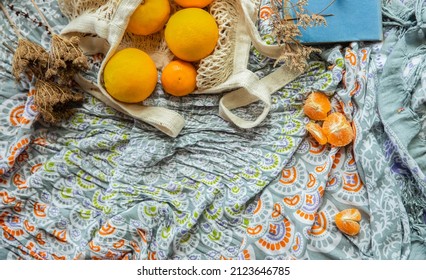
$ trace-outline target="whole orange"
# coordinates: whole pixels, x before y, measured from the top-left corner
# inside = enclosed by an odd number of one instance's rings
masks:
[[[134,48],[126,48],[114,54],[109,60],[104,68],[103,77],[106,90],[112,97],[119,101],[129,103],[135,103],[140,102],[149,97],[156,87],[158,76],[156,66],[155,64],[148,54],[141,50]]]
[[[207,6],[215,0],[175,0],[176,3],[182,7],[187,8],[192,7],[199,8],[203,8]]]
[[[138,7],[134,12],[131,17],[128,26],[126,30],[137,35],[149,35],[155,33],[159,31],[163,28],[170,16],[170,5],[169,0],[144,0]]]
[[[213,16],[204,10],[199,8],[186,8],[181,10],[180,10],[171,16],[165,28],[165,39],[168,46],[174,55],[182,60],[193,62],[204,58],[211,54],[217,44],[219,33],[218,27]]]
[[[195,90],[196,86],[196,79],[197,73],[195,67],[191,63],[179,60],[176,60],[169,63],[163,70],[161,77],[161,82],[163,87],[166,92],[172,95],[177,96],[184,96],[189,94]]]

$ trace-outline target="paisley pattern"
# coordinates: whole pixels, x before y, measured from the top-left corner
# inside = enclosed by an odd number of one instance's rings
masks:
[[[86,95],[84,103],[71,119],[51,127],[40,120],[32,99],[36,91],[33,80],[25,79],[17,85],[10,74],[11,52],[0,43],[0,259],[191,259],[351,259],[408,258],[410,253],[410,234],[413,223],[405,200],[401,199],[401,190],[417,186],[410,167],[400,154],[397,146],[384,134],[375,110],[376,85],[387,55],[380,44],[364,46],[354,44],[344,49],[338,46],[324,51],[321,59],[310,61],[307,71],[296,80],[272,95],[272,109],[267,119],[257,128],[250,130],[238,129],[220,118],[216,111],[220,95],[201,95],[179,98],[167,96],[160,88],[146,102],[151,105],[166,106],[185,116],[187,125],[176,139],[168,138],[148,125],[113,110],[90,95]],[[333,107],[353,121],[357,136],[353,144],[341,149],[319,145],[307,135],[304,126],[308,121],[302,110],[303,100],[311,90],[321,90],[332,96]],[[361,233],[355,237],[348,237],[339,232],[333,222],[335,213],[349,207],[357,207],[362,212]],[[50,35],[29,20],[12,12],[12,16],[24,35],[48,48]],[[66,22],[54,0],[37,1],[58,34]],[[252,49],[248,67],[260,77],[274,71],[274,62]],[[264,40],[273,42],[268,21],[271,13],[269,1],[261,1],[259,27]],[[11,45],[15,46],[16,38],[7,20],[0,18],[0,31]],[[30,1],[8,1],[3,4],[14,4],[14,8],[36,15]],[[90,58],[92,69],[85,74],[94,80],[103,55],[95,55]],[[251,116],[263,108],[253,104],[246,113]],[[389,35],[388,51],[393,44]]]

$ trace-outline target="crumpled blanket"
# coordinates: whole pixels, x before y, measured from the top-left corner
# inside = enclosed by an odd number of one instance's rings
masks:
[[[42,122],[33,103],[34,81],[26,80],[16,85],[11,75],[11,53],[4,45],[0,46],[0,209],[0,259],[400,259],[415,258],[426,259],[424,243],[426,238],[424,168],[416,146],[403,146],[397,137],[406,136],[407,127],[392,134],[394,128],[385,117],[413,110],[421,119],[424,114],[424,90],[420,67],[424,67],[424,51],[421,47],[410,53],[405,64],[399,63],[390,71],[394,55],[409,31],[422,24],[416,21],[405,24],[411,17],[415,1],[386,1],[385,9],[389,26],[384,44],[354,44],[329,48],[310,62],[307,72],[272,96],[273,106],[269,116],[259,127],[248,130],[238,129],[220,118],[217,111],[219,95],[201,95],[179,98],[167,96],[158,86],[155,94],[144,103],[179,110],[188,123],[177,139],[169,138],[148,125],[117,112],[87,94],[84,104],[71,119],[54,127]],[[332,97],[334,110],[343,112],[354,124],[356,139],[353,144],[340,149],[319,145],[307,135],[304,126],[308,121],[302,110],[303,100],[311,90],[322,90]],[[381,106],[390,95],[385,95],[385,80],[389,72],[404,74],[411,87],[405,100],[413,101],[398,113]],[[31,19],[38,17],[29,1],[13,5],[15,9],[30,13],[30,20],[13,13],[13,18],[24,35],[48,48],[50,36]],[[357,237],[348,237],[337,230],[332,219],[339,210],[355,207],[362,211],[361,232]],[[48,0],[39,4],[58,34],[67,21],[60,15],[56,1]],[[249,63],[250,70],[261,76],[274,70],[273,62],[253,49]],[[1,41],[14,47],[16,39],[7,21],[0,18]],[[256,104],[239,114],[255,115],[261,108]],[[267,22],[259,21],[260,32],[268,39]],[[92,69],[99,67],[99,58],[94,56],[90,58]],[[15,1],[3,1],[5,5]]]

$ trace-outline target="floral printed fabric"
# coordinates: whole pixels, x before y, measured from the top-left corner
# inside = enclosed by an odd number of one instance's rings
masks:
[[[315,259],[333,258],[348,259],[408,258],[410,254],[410,222],[401,193],[403,189],[417,186],[409,168],[400,158],[398,150],[384,132],[376,110],[375,96],[386,53],[395,43],[389,40],[387,49],[378,44],[365,47],[353,45],[344,49],[337,47],[325,51],[321,60],[311,62],[307,72],[272,96],[273,107],[267,119],[257,128],[250,130],[237,129],[217,116],[219,96],[211,95],[176,98],[165,95],[160,86],[146,104],[167,107],[180,112],[187,119],[187,125],[177,139],[171,139],[147,125],[115,111],[89,95],[73,117],[57,126],[49,126],[38,119],[37,109],[32,103],[32,95],[36,94],[32,80],[16,85],[10,73],[11,53],[4,45],[0,46],[0,235],[0,259],[259,259],[282,258]],[[340,149],[317,145],[306,133],[304,126],[308,121],[301,110],[304,98],[311,90],[322,90],[332,96],[334,110],[342,111],[355,123],[357,138],[354,144]],[[357,207],[362,211],[361,234],[351,239],[338,231],[333,222],[334,213],[349,207]],[[50,36],[30,19],[11,14],[24,36],[48,48]],[[66,22],[54,0],[36,1],[58,34]],[[273,61],[252,50],[248,67],[260,77],[274,70]],[[0,24],[1,41],[15,48],[16,37],[6,19],[1,17]],[[30,13],[32,19],[38,16],[29,1],[4,1],[4,5],[14,4],[14,9]],[[269,34],[262,21],[258,24],[265,39]],[[90,58],[93,68],[99,67],[97,55]],[[250,109],[254,115],[263,108],[253,104]]]

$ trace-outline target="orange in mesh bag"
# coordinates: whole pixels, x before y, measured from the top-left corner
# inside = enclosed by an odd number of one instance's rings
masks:
[[[220,36],[216,47],[212,54],[200,61],[197,71],[197,90],[193,94],[203,94],[226,93],[221,99],[219,105],[219,112],[220,116],[241,128],[253,128],[262,122],[270,111],[271,103],[271,94],[278,90],[297,77],[300,73],[291,70],[285,65],[278,68],[272,73],[261,79],[252,72],[247,69],[250,50],[252,44],[259,52],[269,57],[276,58],[280,56],[281,48],[277,45],[268,45],[262,41],[256,27],[259,0],[215,0],[207,9],[217,22]],[[138,48],[149,54],[156,64],[157,68],[161,69],[169,63],[173,57],[165,42],[163,32],[156,33],[148,36],[136,36],[125,31],[130,17],[143,0],[104,0],[100,1],[88,0],[57,0],[62,11],[70,20],[69,24],[63,29],[62,34],[94,34],[98,37],[82,35],[81,46],[89,55],[101,52],[106,54],[99,73],[96,86],[81,77],[77,77],[77,82],[87,91],[110,106],[137,119],[141,120],[155,127],[169,136],[176,137],[184,126],[185,122],[182,116],[171,110],[164,108],[122,103],[112,98],[105,89],[102,74],[107,61],[119,50],[130,47]],[[263,104],[263,112],[253,120],[246,120],[234,114],[233,109],[240,108],[259,101]],[[174,1],[170,1],[173,10],[177,9]]]

